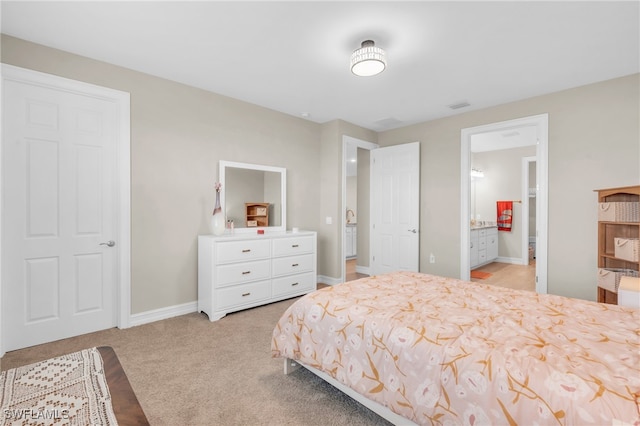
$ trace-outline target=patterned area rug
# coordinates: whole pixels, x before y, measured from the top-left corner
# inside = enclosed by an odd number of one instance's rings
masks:
[[[103,361],[97,349],[92,348],[5,371],[0,374],[0,407],[2,411],[1,425],[117,425],[103,368]]]

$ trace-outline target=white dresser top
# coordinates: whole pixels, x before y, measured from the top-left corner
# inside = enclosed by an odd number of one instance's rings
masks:
[[[208,235],[199,235],[199,238],[207,239],[211,239],[219,241],[240,241],[245,240],[266,239],[283,238],[301,236],[307,236],[316,235],[315,231],[307,231],[301,230],[296,232],[290,231],[274,231],[270,232],[266,230],[264,234],[257,234],[257,232],[242,232],[228,233],[218,236],[210,234]]]

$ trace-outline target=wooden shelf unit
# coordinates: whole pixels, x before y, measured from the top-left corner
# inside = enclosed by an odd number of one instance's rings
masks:
[[[617,258],[615,256],[615,238],[640,238],[640,222],[628,222],[602,221],[598,220],[598,268],[640,270],[640,263]],[[637,186],[633,186],[595,190],[598,194],[598,203],[615,202],[640,202],[640,185]],[[603,303],[617,304],[617,293],[598,286],[597,301]]]
[[[270,203],[245,203],[245,225],[248,227],[265,227],[269,226],[269,207]]]

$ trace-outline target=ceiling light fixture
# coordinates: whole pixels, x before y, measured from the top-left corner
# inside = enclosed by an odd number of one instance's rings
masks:
[[[361,43],[361,47],[352,53],[350,62],[352,73],[358,76],[372,76],[381,73],[386,67],[386,54],[384,50],[375,46],[374,40],[366,40]]]

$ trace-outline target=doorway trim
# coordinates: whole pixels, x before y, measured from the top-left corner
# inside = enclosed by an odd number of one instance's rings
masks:
[[[523,211],[522,218],[522,265],[529,265],[529,225],[531,220],[530,215],[530,199],[529,190],[530,186],[529,177],[529,170],[532,163],[536,163],[536,156],[522,157],[522,213]]]
[[[348,157],[348,147],[353,146],[371,151],[379,147],[378,144],[344,135],[342,137],[342,180],[341,184],[342,188],[341,206],[339,218],[340,218],[340,236],[339,240],[341,241],[339,254],[340,258],[341,272],[340,282],[345,282],[346,278],[346,264],[345,260],[346,244],[345,238],[346,228],[346,220],[343,221],[347,206],[346,202],[347,184],[346,185],[347,178],[346,174]]]
[[[460,217],[460,278],[468,281],[470,277],[470,255],[469,251],[470,239],[470,201],[471,137],[475,135],[491,132],[512,130],[516,128],[528,126],[535,126],[537,130],[536,163],[536,182],[537,186],[536,203],[536,253],[536,293],[547,293],[547,254],[548,232],[548,113],[543,114],[467,128],[461,130],[461,168],[460,180],[461,184]]]
[[[118,328],[126,328],[130,327],[131,307],[131,239],[130,176],[130,93],[122,91],[15,66],[1,63],[2,81],[9,80],[90,96],[112,102],[116,105],[117,110],[116,149],[116,174],[118,181],[116,187],[117,218],[116,223],[116,236],[118,243],[116,290],[116,320]],[[2,265],[0,256],[0,320],[4,314],[2,310],[4,286],[2,279]],[[0,326],[0,356],[4,356],[4,334]],[[2,177],[2,149],[0,149],[0,189],[5,183]],[[4,248],[2,237],[2,230],[0,226],[0,255]],[[3,108],[5,107],[3,93],[0,93]],[[0,208],[0,223],[2,223],[2,208]]]

